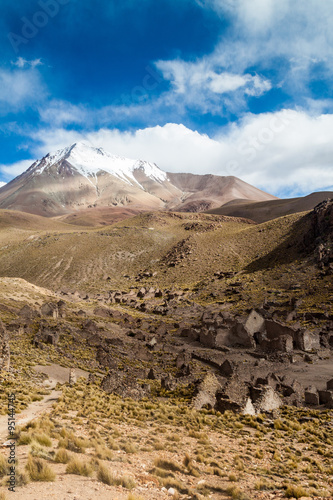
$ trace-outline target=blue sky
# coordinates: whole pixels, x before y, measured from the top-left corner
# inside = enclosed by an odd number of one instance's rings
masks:
[[[162,0],[124,0],[120,2],[101,0],[2,0],[0,22],[0,180],[6,182],[23,171],[37,158],[79,140],[84,140],[120,155],[154,161],[164,170],[236,176],[278,196],[304,195],[317,190],[333,189],[332,41],[333,3],[325,0]]]

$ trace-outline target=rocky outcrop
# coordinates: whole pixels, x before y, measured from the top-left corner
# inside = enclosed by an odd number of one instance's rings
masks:
[[[333,200],[327,199],[317,205],[309,215],[310,219],[310,227],[303,239],[303,247],[306,249],[314,247],[314,252],[315,260],[319,268],[330,274],[333,272]]]

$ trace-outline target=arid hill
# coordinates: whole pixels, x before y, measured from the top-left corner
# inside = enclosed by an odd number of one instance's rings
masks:
[[[331,198],[333,199],[333,192],[316,192],[307,196],[287,199],[279,199],[256,202],[242,199],[233,200],[219,207],[207,211],[207,213],[249,218],[259,223],[274,219],[283,216],[306,211],[311,210],[319,203],[326,199]]]

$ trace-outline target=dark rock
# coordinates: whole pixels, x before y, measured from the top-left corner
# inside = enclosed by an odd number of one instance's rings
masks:
[[[227,360],[224,361],[220,368],[220,373],[225,377],[230,377],[234,374],[236,369],[236,365],[234,362],[227,359]]]
[[[324,404],[330,406],[328,407],[332,407],[333,403],[333,391],[327,390],[325,391],[318,391],[319,399],[319,404]]]
[[[333,379],[329,379],[331,380],[327,381],[326,388],[327,386],[327,390],[331,391],[332,390],[333,392]]]
[[[156,378],[155,373],[153,368],[150,368],[149,373],[148,371],[147,379],[152,380],[156,380]]]
[[[306,389],[304,395],[305,399],[305,403],[311,405],[319,405],[319,395],[317,390],[316,387],[312,386],[311,386],[307,388]]]

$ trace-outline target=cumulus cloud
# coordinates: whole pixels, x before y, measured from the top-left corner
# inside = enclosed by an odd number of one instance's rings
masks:
[[[212,53],[205,56],[197,62],[198,67],[203,63],[208,67],[221,67],[225,72],[241,75],[248,73],[249,68],[255,68],[262,78],[269,73],[272,86],[280,87],[299,104],[304,105],[306,97],[311,97],[312,91],[311,83],[319,78],[321,81],[332,78],[333,72],[333,60],[331,56],[331,48],[333,44],[333,31],[328,28],[333,22],[333,2],[309,0],[254,0],[250,2],[246,0],[197,0],[198,5],[206,9],[214,9],[223,19],[228,21],[228,25]]]
[[[161,72],[164,79],[170,82],[171,86],[171,90],[160,97],[171,106],[177,104],[180,106],[184,105],[190,108],[197,108],[204,112],[221,113],[222,107],[230,107],[230,102],[239,103],[244,95],[259,96],[270,90],[271,86],[270,82],[266,79],[258,75],[252,75],[248,73],[242,74],[238,74],[225,71],[217,64],[209,58],[205,58],[200,61],[194,62],[188,62],[180,60],[157,61],[155,65]],[[224,93],[229,97],[225,98]],[[237,94],[230,97],[230,94]]]

